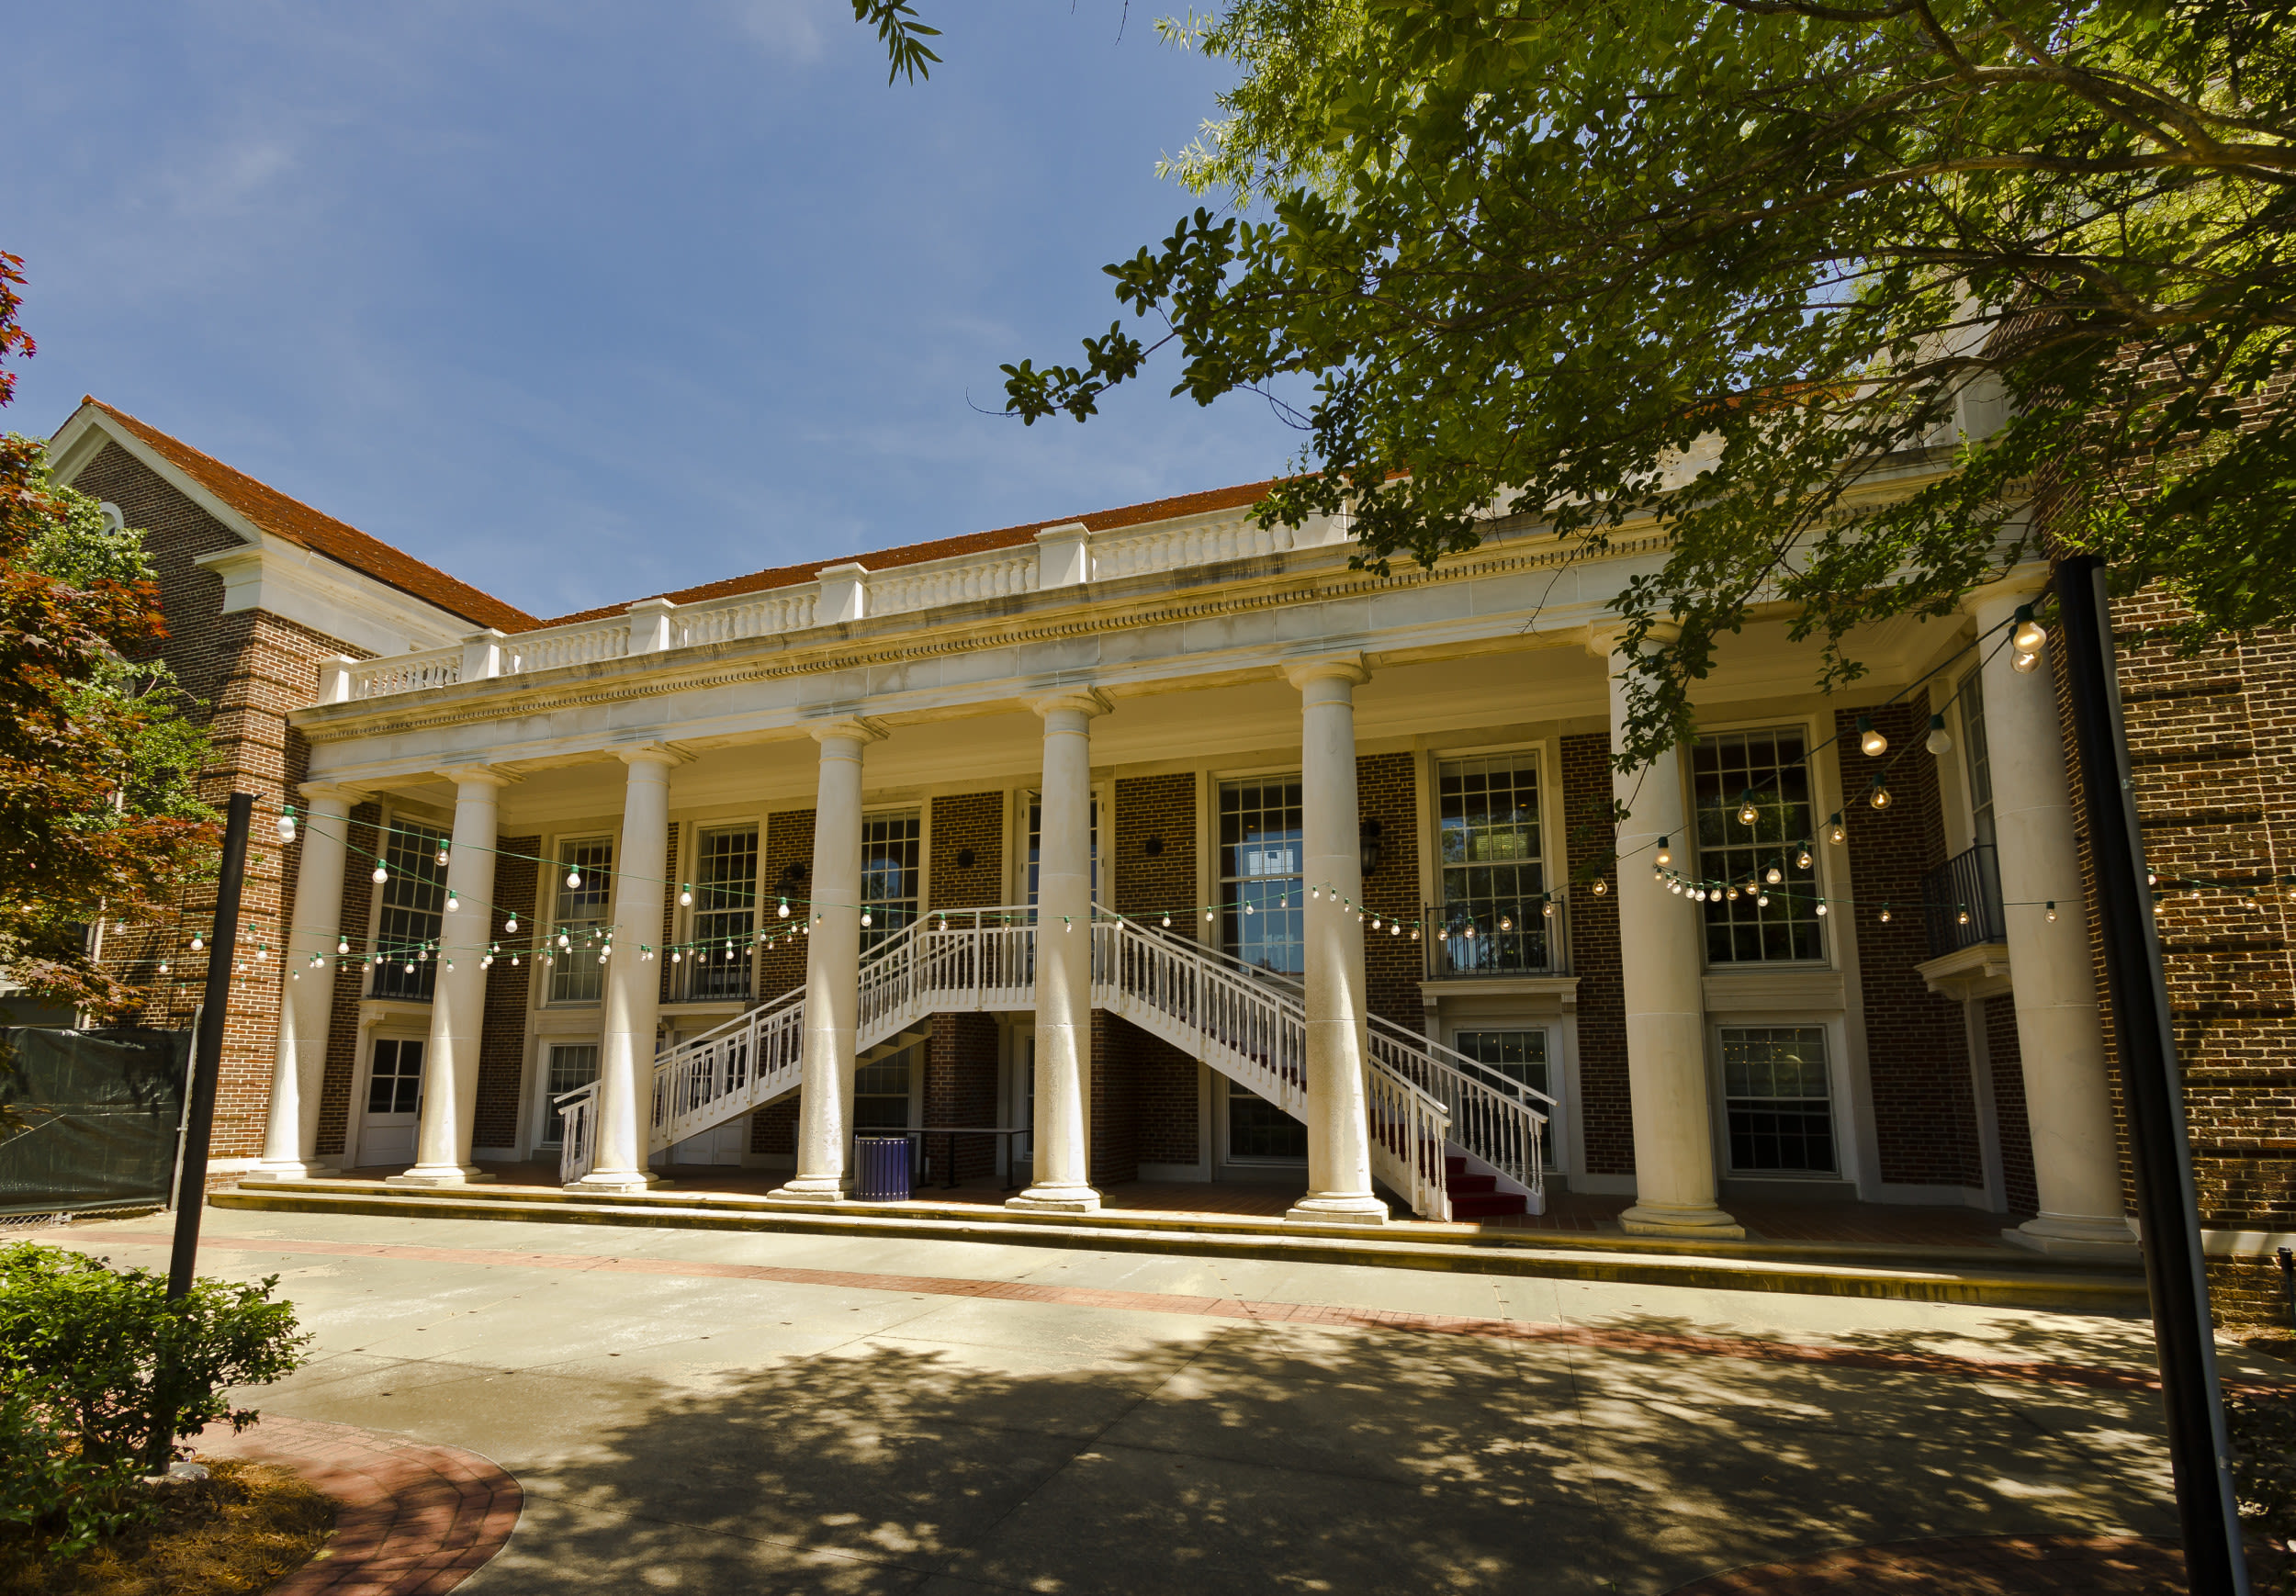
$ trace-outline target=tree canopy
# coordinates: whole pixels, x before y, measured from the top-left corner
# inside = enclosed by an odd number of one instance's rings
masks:
[[[1668,560],[1619,595],[1638,637],[1664,619],[1634,678],[1634,725],[1621,762],[1638,764],[1694,729],[1687,691],[1759,599],[1788,601],[1795,635],[1821,642],[1820,686],[1855,680],[1853,629],[1885,614],[1948,613],[1957,594],[2038,545],[2030,511],[2037,488],[2053,495],[2050,536],[2101,554],[2128,579],[2167,580],[2190,607],[2194,635],[2296,620],[2296,416],[2274,401],[2290,366],[2296,56],[2283,0],[1239,0],[1166,31],[1244,69],[1221,120],[1167,169],[1199,191],[1222,191],[1249,214],[1194,213],[1162,244],[1107,268],[1139,332],[1120,318],[1073,364],[1007,365],[1008,410],[1026,421],[1095,414],[1098,397],[1172,345],[1181,392],[1201,402],[1302,374],[1313,381],[1301,466],[1260,509],[1270,523],[1346,510],[1368,564],[1470,548],[1500,515],[1526,515],[1592,554],[1626,521],[1655,513],[1672,537]],[[1874,491],[1908,466],[1912,491]]]
[[[107,526],[97,501],[51,480],[43,444],[0,434],[0,972],[33,994],[112,1016],[136,1004],[138,985],[91,959],[83,928],[103,920],[140,920],[174,915],[184,884],[211,866],[216,828],[193,783],[208,750],[206,735],[182,716],[177,685],[163,663],[133,659],[164,636],[156,585],[138,532]],[[21,259],[0,253],[0,355],[30,356],[35,347],[17,321]],[[0,405],[13,397],[14,374],[0,369]]]

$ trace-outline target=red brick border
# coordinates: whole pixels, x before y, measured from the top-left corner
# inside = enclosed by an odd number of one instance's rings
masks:
[[[2160,1596],[2187,1590],[2184,1562],[2178,1542],[2150,1538],[2059,1536],[1976,1536],[1898,1542],[1852,1547],[1789,1562],[1744,1568],[1682,1585],[1670,1596],[1868,1596],[1876,1591],[1896,1596]]]
[[[483,1568],[509,1540],[523,1509],[523,1491],[513,1478],[479,1454],[348,1425],[272,1415],[235,1436],[227,1425],[210,1425],[197,1440],[200,1456],[238,1457],[287,1467],[339,1503],[336,1529],[320,1556],[273,1588],[272,1596],[441,1596]]]

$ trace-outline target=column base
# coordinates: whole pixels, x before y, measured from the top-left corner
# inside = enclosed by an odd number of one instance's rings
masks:
[[[1619,1215],[1621,1228],[1627,1234],[1699,1240],[1743,1240],[1747,1232],[1733,1218],[1716,1207],[1695,1208],[1638,1203]]]
[[[1340,1195],[1312,1194],[1303,1197],[1284,1214],[1287,1223],[1369,1226],[1384,1225],[1391,1218],[1387,1204],[1376,1197],[1367,1194]]]
[[[2142,1262],[2142,1254],[2132,1224],[2124,1218],[2043,1215],[2002,1232],[2004,1240],[2013,1246],[2055,1258],[2132,1264]]]
[[[265,1161],[241,1175],[241,1184],[271,1184],[323,1178],[336,1173],[331,1166],[316,1162],[290,1161]]]
[[[588,1194],[625,1195],[640,1194],[670,1183],[647,1171],[594,1172],[563,1186],[566,1191]]]
[[[418,1164],[396,1175],[385,1177],[385,1184],[426,1187],[435,1187],[490,1183],[497,1177],[475,1165],[441,1164],[430,1165]]]
[[[1087,1185],[1045,1184],[1033,1185],[1007,1201],[1005,1206],[1015,1210],[1062,1213],[1095,1213],[1101,1208],[1101,1194]]]
[[[850,1178],[842,1175],[826,1176],[799,1176],[765,1194],[769,1201],[817,1203],[844,1201],[850,1198]]]

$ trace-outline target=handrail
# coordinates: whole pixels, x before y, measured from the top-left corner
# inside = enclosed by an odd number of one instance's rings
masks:
[[[1307,1116],[1305,1006],[1299,987],[1214,948],[1096,907],[1090,927],[1093,1002],[1186,1049],[1298,1118]],[[1393,1021],[1370,1016],[1365,1086],[1375,1175],[1424,1217],[1448,1217],[1445,1150],[1455,1145],[1539,1198],[1543,1189],[1543,1139],[1553,1098]],[[861,961],[856,1046],[862,1052],[933,1011],[1023,1009],[1034,1002],[1037,914],[1030,906],[930,911],[871,950]],[[656,1152],[723,1120],[752,1110],[797,1085],[801,1073],[805,991],[799,987],[658,1055],[652,1080],[650,1147]],[[594,1153],[595,1083],[553,1099],[567,1125],[560,1169],[569,1182],[587,1173]]]

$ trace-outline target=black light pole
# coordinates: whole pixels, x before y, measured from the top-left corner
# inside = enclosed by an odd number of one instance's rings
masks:
[[[185,1143],[177,1186],[177,1208],[167,1293],[171,1301],[187,1296],[194,1277],[221,1053],[232,977],[245,856],[253,802],[252,795],[235,792],[229,800],[207,979],[197,1036]]]
[[[2114,1017],[2141,1231],[2189,1590],[2198,1596],[2245,1596],[2249,1589],[2214,1349],[2190,1161],[2166,984],[2127,759],[2102,561],[2084,555],[2058,563],[2054,580],[2065,637],[2064,664],[2075,719],[2111,1006]]]

